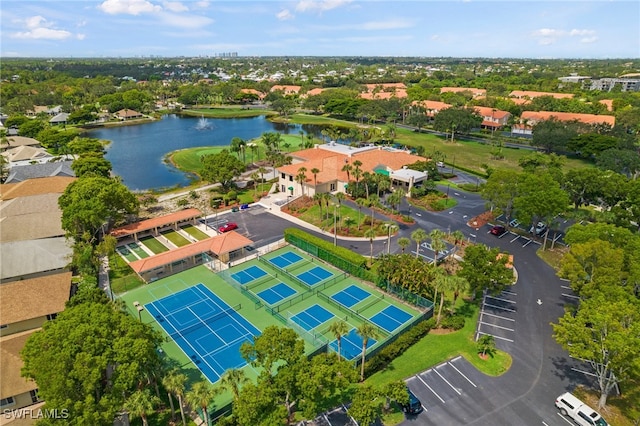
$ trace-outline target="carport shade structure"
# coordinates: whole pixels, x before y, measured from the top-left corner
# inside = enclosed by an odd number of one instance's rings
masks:
[[[111,231],[111,235],[117,239],[133,236],[136,241],[137,241],[139,233],[153,230],[153,235],[158,235],[158,230],[170,225],[171,225],[175,228],[180,223],[189,222],[193,224],[194,220],[202,215],[199,209],[191,208],[171,214],[134,223],[121,227],[115,229]]]

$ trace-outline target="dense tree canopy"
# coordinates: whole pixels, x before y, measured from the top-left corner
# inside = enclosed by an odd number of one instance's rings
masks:
[[[234,178],[238,177],[245,169],[245,166],[241,160],[231,155],[229,151],[225,149],[216,154],[209,154],[201,157],[202,167],[201,175],[203,179],[212,183],[219,183],[225,188],[229,188],[233,182]]]

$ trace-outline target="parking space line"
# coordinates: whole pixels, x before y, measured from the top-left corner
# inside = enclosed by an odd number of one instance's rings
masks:
[[[424,381],[420,375],[416,375],[416,377],[433,393],[444,405],[445,401]],[[428,370],[424,373],[426,373],[431,370]]]
[[[573,423],[566,419],[565,416],[564,416],[560,413],[555,413],[566,422],[573,426]]]
[[[501,292],[501,294],[505,294],[515,296],[517,296],[517,293],[515,293],[504,290],[504,291]]]
[[[493,324],[484,322],[479,322],[482,324],[493,327],[500,329],[506,330],[509,331],[516,331],[513,329],[509,328]]]
[[[437,369],[438,368],[434,369],[435,373],[444,381],[459,395],[461,395],[461,392],[456,388],[443,376],[437,371]]]
[[[449,361],[448,364],[452,367],[463,377],[472,385],[475,387],[477,387],[473,382],[456,367],[451,363],[453,362]]]
[[[571,287],[569,286],[561,286],[561,288],[571,290]]]
[[[478,334],[488,335],[492,336],[497,339],[503,340],[514,343],[514,340],[510,339],[495,335],[489,333],[481,332],[483,331],[478,331]]]
[[[512,243],[518,239],[520,238],[519,234],[518,237],[517,235],[515,239],[514,237],[514,239],[509,242]]]
[[[490,298],[492,298],[493,299],[510,303],[516,304],[516,302],[511,300],[507,299],[500,298],[488,295],[485,297]]]
[[[514,322],[517,320],[509,318],[484,312],[483,311],[483,315],[491,316],[494,317],[505,320]]]
[[[489,307],[503,310],[511,312],[516,312],[515,310],[498,306],[494,305],[486,304],[485,302],[484,306],[488,306]]]
[[[530,239],[521,247],[525,247],[534,241],[531,239]]]
[[[564,293],[561,294],[561,295],[569,298],[580,299],[580,297],[579,296],[571,295]]]

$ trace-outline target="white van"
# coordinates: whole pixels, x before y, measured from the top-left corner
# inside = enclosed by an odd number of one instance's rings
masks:
[[[562,414],[573,419],[576,424],[584,426],[608,426],[607,422],[603,419],[601,415],[592,409],[572,394],[567,392],[561,395],[556,399],[555,404]]]

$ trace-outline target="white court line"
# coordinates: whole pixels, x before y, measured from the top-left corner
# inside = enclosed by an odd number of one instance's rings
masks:
[[[496,315],[488,313],[485,312],[484,315],[495,317],[501,319],[510,321],[514,322],[517,320],[509,318]]]
[[[514,343],[514,340],[510,339],[495,335],[489,333],[485,333],[480,331],[478,333],[480,334],[493,336],[493,337],[498,339],[503,340]]]
[[[504,290],[504,291],[501,292],[501,294],[504,294],[516,296],[518,294],[516,293],[515,293]]]
[[[562,418],[563,420],[571,425],[573,425],[573,423],[566,419],[561,413],[557,413],[558,417],[559,415],[561,419]]]
[[[580,297],[579,296],[571,295],[564,293],[561,294],[561,295],[569,298],[580,299]]]
[[[513,312],[515,313],[516,311],[512,309],[502,307],[494,305],[486,304],[484,305],[493,308],[504,310],[509,312]]]
[[[491,298],[497,300],[506,302],[516,304],[516,302],[508,299],[505,299],[493,296],[488,295],[485,297]]]
[[[452,367],[463,377],[472,385],[475,387],[477,387],[473,382],[456,367],[452,363],[453,360],[447,363]]]
[[[444,381],[456,392],[459,394],[457,395],[461,395],[461,392],[457,389],[445,378],[437,371],[437,366],[435,370],[434,368],[435,373]],[[440,367],[443,365],[444,365],[443,363]]]
[[[415,377],[416,377],[434,394],[442,403],[446,403],[445,402],[429,385],[424,381],[420,375],[416,375]],[[428,370],[424,373],[426,373],[431,370]]]
[[[509,331],[516,331],[513,329],[509,328],[493,324],[484,322],[481,322],[481,324],[482,324],[493,327],[500,329],[506,330]]]

